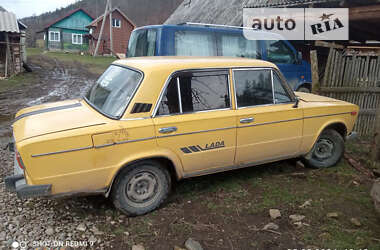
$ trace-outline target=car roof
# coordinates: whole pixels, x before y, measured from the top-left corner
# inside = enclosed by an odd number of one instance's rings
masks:
[[[193,57],[171,56],[156,56],[152,57],[134,57],[115,61],[113,64],[134,68],[143,71],[154,71],[160,69],[167,71],[174,71],[190,69],[219,68],[242,67],[264,67],[277,68],[277,66],[273,63],[261,60],[245,58],[233,57]]]

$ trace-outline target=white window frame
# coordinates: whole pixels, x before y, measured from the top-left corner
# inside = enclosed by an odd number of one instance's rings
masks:
[[[72,44],[78,45],[82,45],[83,43],[83,38],[82,34],[80,34],[72,33]],[[74,37],[77,37],[77,41],[74,41]],[[78,39],[80,36],[80,40],[79,38],[80,41],[78,43]]]
[[[49,38],[48,36],[49,41],[60,42],[60,32],[58,31],[49,31]],[[57,41],[55,38],[54,40],[54,35],[52,37],[52,33],[53,34],[58,34],[57,38],[58,37]]]
[[[112,27],[119,28],[121,28],[121,20],[116,18],[112,18]]]

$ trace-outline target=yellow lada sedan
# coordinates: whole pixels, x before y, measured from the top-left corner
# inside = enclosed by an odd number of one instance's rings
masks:
[[[15,150],[15,174],[5,179],[7,189],[16,192],[20,198],[43,196],[56,197],[77,194],[101,194],[111,197],[116,207],[129,215],[140,215],[156,209],[167,198],[173,180],[181,179],[251,166],[291,158],[300,157],[308,167],[323,168],[334,166],[343,156],[345,139],[353,135],[352,130],[358,114],[358,106],[342,101],[311,94],[293,92],[275,65],[264,61],[240,58],[207,57],[146,57],[120,60],[113,63],[96,82],[83,99],[44,104],[23,109],[17,113],[13,126],[14,142],[9,146]]]

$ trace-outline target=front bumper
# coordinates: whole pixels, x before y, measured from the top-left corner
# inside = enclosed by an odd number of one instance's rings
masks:
[[[28,198],[37,197],[50,196],[51,194],[51,189],[52,185],[51,184],[43,185],[28,185],[23,175],[22,174],[18,174],[18,175],[9,176],[4,179],[5,183],[5,187],[7,191],[12,192],[16,192],[18,197],[21,198]]]

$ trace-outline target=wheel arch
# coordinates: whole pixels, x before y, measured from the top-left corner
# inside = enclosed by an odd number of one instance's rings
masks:
[[[117,177],[123,169],[124,169],[136,163],[148,160],[152,160],[157,161],[161,163],[165,166],[166,166],[171,176],[172,180],[178,180],[182,178],[183,176],[182,165],[178,157],[174,156],[171,154],[166,154],[161,152],[161,154],[145,154],[145,156],[141,157],[137,157],[134,159],[129,159],[125,160],[121,166],[115,169],[111,175],[108,182],[109,184],[105,196],[108,197],[112,189],[112,187]]]
[[[338,118],[340,119],[335,119],[327,122],[322,126],[320,128],[313,139],[311,144],[308,149],[306,155],[310,153],[314,146],[316,142],[325,129],[333,129],[337,131],[343,137],[344,141],[347,135],[347,125],[343,118]]]

